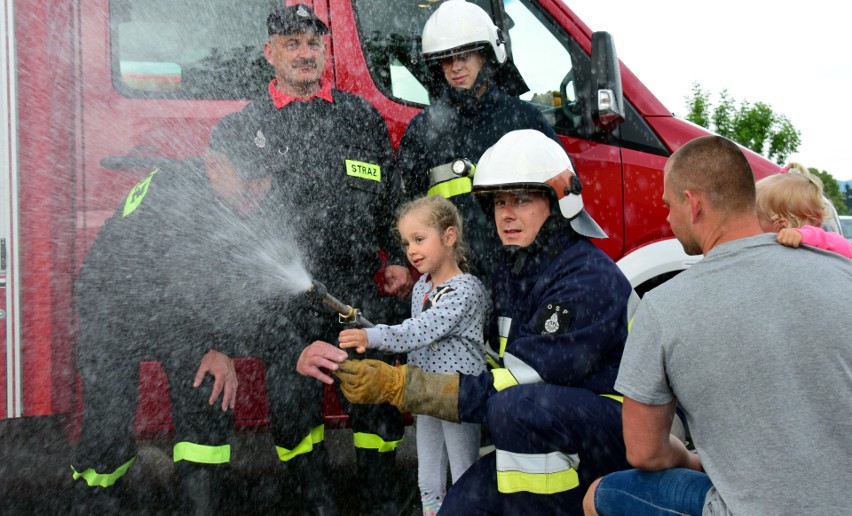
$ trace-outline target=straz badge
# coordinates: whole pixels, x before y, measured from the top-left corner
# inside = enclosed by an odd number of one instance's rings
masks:
[[[345,161],[346,171],[347,175],[370,180],[381,182],[381,167],[376,164],[346,159]]]
[[[573,319],[573,315],[570,310],[555,303],[548,303],[542,311],[537,319],[535,329],[543,335],[562,333],[566,332],[569,328]]]

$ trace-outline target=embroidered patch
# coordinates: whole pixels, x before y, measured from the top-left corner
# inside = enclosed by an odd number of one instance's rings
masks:
[[[365,162],[350,160],[346,159],[345,162],[347,175],[370,180],[381,182],[382,177],[381,174],[381,168],[379,165]]]
[[[555,303],[548,303],[542,310],[537,318],[535,328],[539,332],[543,335],[550,334],[558,334],[565,333],[569,328],[573,319],[573,314],[569,309]]]
[[[149,186],[154,176],[160,169],[155,169],[132,189],[125,202],[122,214],[122,217],[126,217],[135,211],[139,206],[144,198],[147,194]]]

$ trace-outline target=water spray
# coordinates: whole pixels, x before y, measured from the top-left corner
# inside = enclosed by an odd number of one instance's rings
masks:
[[[311,287],[307,291],[308,295],[330,308],[339,314],[339,321],[343,324],[355,325],[361,328],[374,327],[375,325],[363,317],[360,310],[342,302],[327,292],[325,285],[313,279]]]

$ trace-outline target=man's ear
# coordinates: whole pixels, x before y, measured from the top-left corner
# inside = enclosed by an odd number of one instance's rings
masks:
[[[695,224],[704,213],[704,200],[703,196],[687,189],[684,194],[690,206],[691,216],[691,223]]]
[[[272,65],[272,61],[271,57],[272,53],[272,45],[271,41],[267,41],[266,43],[265,41],[263,48],[263,52],[264,56],[269,64]]]

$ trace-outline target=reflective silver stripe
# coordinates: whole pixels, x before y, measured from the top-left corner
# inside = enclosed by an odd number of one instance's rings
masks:
[[[507,338],[510,330],[512,319],[507,317],[498,317],[498,333],[500,337]]]
[[[521,360],[510,353],[504,353],[503,361],[504,367],[509,370],[518,382],[520,385],[529,384],[539,384],[544,382],[536,370]]]
[[[431,187],[439,183],[451,180],[459,177],[452,171],[452,162],[437,166],[429,170],[429,177],[430,181],[429,186]]]
[[[497,471],[518,471],[530,474],[550,474],[578,468],[580,463],[579,455],[575,454],[568,454],[561,452],[555,452],[540,454],[534,454],[514,453],[498,449],[496,452],[496,465]]]

